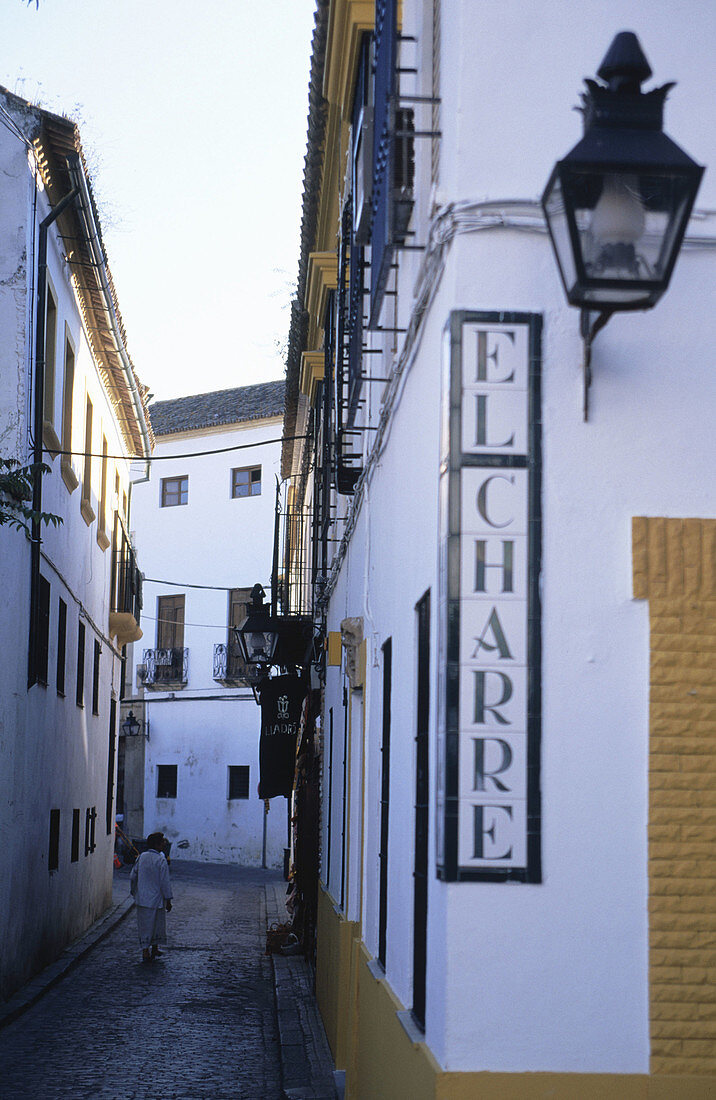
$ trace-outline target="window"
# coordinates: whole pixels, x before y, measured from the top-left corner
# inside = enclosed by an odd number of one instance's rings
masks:
[[[77,661],[76,684],[76,702],[78,706],[84,706],[84,672],[85,650],[85,627],[83,622],[79,620],[78,627]]]
[[[384,969],[386,964],[388,881],[389,804],[390,788],[390,752],[392,653],[392,640],[388,639],[383,646],[383,704],[381,756],[382,760],[379,863],[379,935],[378,960]]]
[[[183,647],[184,637],[185,595],[159,597],[157,601],[157,649],[178,649]]]
[[[326,890],[330,886],[331,852],[332,820],[333,772],[334,713],[332,706],[329,710],[329,721],[328,728],[329,732],[328,747],[327,792],[326,837],[324,844],[325,858],[325,880]]]
[[[51,809],[50,814],[49,844],[48,853],[48,867],[49,871],[54,871],[58,869],[59,865],[59,846],[60,824],[60,809]]]
[[[188,475],[161,479],[161,507],[171,507],[181,505],[186,505],[188,502]]]
[[[58,625],[57,648],[57,665],[56,674],[57,694],[61,696],[65,694],[66,643],[66,630],[67,606],[63,600],[59,597],[58,606]]]
[[[84,446],[84,456],[82,494],[80,511],[88,527],[96,517],[91,504],[92,476],[92,455],[93,423],[93,408],[91,399],[87,395],[86,404]]]
[[[116,753],[116,715],[117,705],[115,699],[111,699],[110,706],[108,761],[106,803],[106,834],[110,835],[113,828],[113,812],[115,759]]]
[[[247,666],[243,658],[239,644],[236,639],[235,629],[241,626],[247,617],[251,601],[251,589],[247,588],[231,589],[229,593],[227,642],[226,649],[226,675],[231,679],[245,678],[248,674]]]
[[[49,627],[50,623],[50,584],[44,576],[40,575],[39,580],[39,635],[37,643],[37,682],[47,686],[48,676]]]
[[[61,469],[62,477],[69,492],[74,491],[78,484],[78,480],[72,466],[72,458],[71,454],[73,441],[73,413],[75,360],[74,349],[66,334],[65,345],[62,427],[61,441],[62,445]]]
[[[372,190],[370,328],[377,328],[389,274],[393,264],[396,246],[404,245],[413,205],[414,159],[414,133],[413,112],[411,108],[396,108],[398,67],[397,56],[397,0],[381,0],[376,5],[374,79],[373,181]]]
[[[109,546],[110,540],[107,534],[107,495],[108,473],[108,444],[106,436],[103,433],[102,440],[102,452],[99,509],[99,517],[97,535],[97,541],[103,551]]]
[[[52,451],[60,450],[59,442],[54,427],[55,397],[56,348],[57,338],[57,305],[55,296],[48,280],[47,289],[45,324],[45,354],[43,396],[43,438],[46,444]]]
[[[93,673],[92,698],[92,714],[99,715],[100,668],[101,646],[99,642],[95,639],[94,644]]]
[[[245,799],[249,798],[250,766],[228,766],[228,791],[227,796],[228,800]]]
[[[429,723],[430,701],[430,594],[428,590],[416,606],[417,620],[416,747],[415,794],[415,811],[413,901],[414,934],[413,939],[413,998],[412,1015],[421,1028],[425,1028],[427,940],[429,795]]]
[[[97,813],[95,807],[86,809],[85,824],[85,856],[93,852],[96,848],[95,837],[95,829]]]
[[[229,642],[233,641],[234,635],[232,629],[240,627],[248,615],[251,602],[251,588],[240,588],[230,590],[229,597]]]
[[[232,469],[232,498],[242,497],[256,496],[261,494],[261,466],[256,467]]]
[[[157,765],[157,798],[177,798],[177,765]]]
[[[73,809],[71,843],[71,862],[78,862],[79,858],[80,828],[80,808]]]

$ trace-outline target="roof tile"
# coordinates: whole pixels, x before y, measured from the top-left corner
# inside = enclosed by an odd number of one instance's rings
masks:
[[[282,416],[284,411],[285,381],[282,379],[270,382],[194,395],[153,403],[149,408],[152,426],[156,436],[233,424],[275,416]]]

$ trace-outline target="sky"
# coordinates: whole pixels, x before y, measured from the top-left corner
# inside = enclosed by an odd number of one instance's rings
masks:
[[[0,83],[13,93],[78,122],[100,215],[105,246],[136,372],[158,400],[282,378],[292,296],[297,276],[311,42],[315,0],[43,0],[0,0]]]

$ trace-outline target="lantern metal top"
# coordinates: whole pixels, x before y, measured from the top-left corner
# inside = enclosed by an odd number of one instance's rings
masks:
[[[652,75],[652,70],[635,33],[628,31],[617,33],[598,70],[598,74],[609,86],[611,91],[639,91],[641,83]]]
[[[585,344],[585,420],[586,416],[592,339],[615,311],[646,310],[654,306],[668,287],[704,170],[663,131],[663,105],[673,82],[643,93],[640,86],[652,73],[636,34],[627,30],[616,35],[597,72],[603,83],[587,78],[582,95],[583,137],[554,167],[541,201],[561,277],[569,303],[582,309],[581,329]],[[589,312],[597,312],[600,316],[592,323]]]
[[[651,308],[667,288],[704,169],[662,131],[664,102],[673,82],[643,93],[640,86],[652,71],[634,32],[622,32],[615,37],[598,71],[605,84],[587,78],[582,100],[584,135],[556,165],[541,200],[569,303],[591,309],[625,310]]]

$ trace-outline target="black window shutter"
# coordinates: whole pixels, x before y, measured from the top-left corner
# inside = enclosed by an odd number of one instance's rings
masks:
[[[37,642],[37,681],[45,686],[48,681],[49,628],[50,622],[50,583],[40,574],[39,583],[39,634]]]
[[[397,0],[376,0],[375,37],[373,189],[372,194],[370,323],[373,328],[377,325],[384,292],[393,256],[393,213],[392,192],[394,173],[394,147],[397,52]]]

